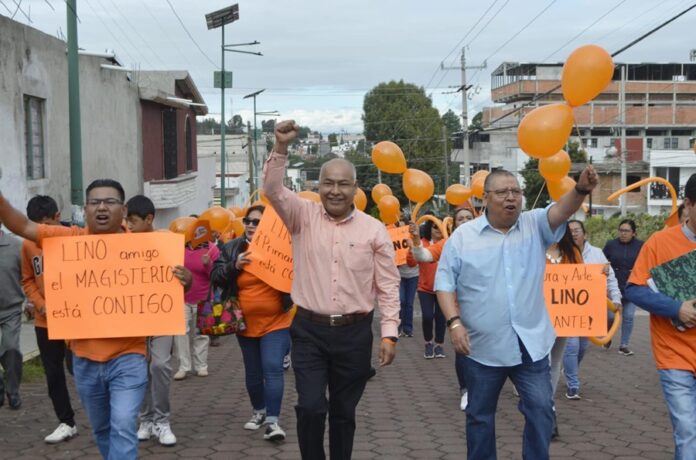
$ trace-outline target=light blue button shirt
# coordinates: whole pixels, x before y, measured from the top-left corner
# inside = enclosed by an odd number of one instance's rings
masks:
[[[485,215],[460,226],[446,242],[439,262],[435,280],[435,291],[456,292],[463,324],[468,330],[471,346],[470,358],[484,365],[502,367],[519,365],[522,361],[518,337],[524,345],[533,361],[541,360],[550,352],[556,336],[547,312],[543,292],[543,278],[546,264],[545,253],[546,248],[562,237],[565,231],[565,223],[552,232],[548,220],[548,208],[523,212],[507,234],[493,228]]]

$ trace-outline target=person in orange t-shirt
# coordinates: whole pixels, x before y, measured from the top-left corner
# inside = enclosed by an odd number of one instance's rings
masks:
[[[670,227],[655,233],[644,243],[634,265],[625,290],[625,295],[629,300],[650,313],[650,323],[652,347],[663,392],[671,419],[675,446],[675,459],[695,459],[696,452],[696,298],[683,301],[670,297],[649,287],[651,279],[650,270],[696,249],[696,174],[692,174],[687,182],[684,191],[684,214],[688,220],[680,225]]]
[[[144,337],[111,338],[71,340],[75,381],[83,405],[87,413],[99,451],[104,459],[136,459],[138,455],[138,441],[136,432],[138,411],[142,403],[147,381],[146,345]],[[125,193],[120,183],[110,179],[99,179],[92,182],[86,189],[85,217],[87,228],[54,226],[34,223],[10,204],[0,192],[0,221],[14,233],[36,243],[41,247],[44,239],[57,236],[120,233],[126,231],[121,224],[126,216]],[[180,266],[175,266],[173,273],[185,287],[190,284],[190,275]]]
[[[45,372],[49,396],[52,402],[55,413],[60,423],[54,431],[43,439],[48,444],[58,443],[69,439],[77,434],[77,428],[66,382],[64,360],[71,370],[72,362],[72,356],[64,340],[49,340],[48,333],[45,306],[43,275],[43,256],[42,251],[34,242],[24,239],[22,249],[22,285],[29,301],[26,309],[29,316],[33,316],[37,343],[41,359]],[[54,199],[49,196],[37,195],[29,200],[27,207],[27,215],[33,222],[50,225],[60,225],[60,213]]]
[[[285,440],[285,433],[278,423],[284,389],[283,360],[290,346],[289,328],[292,322],[294,310],[286,308],[291,305],[289,295],[275,289],[254,275],[243,269],[251,260],[247,248],[262,217],[265,207],[261,205],[249,207],[243,220],[245,227],[245,234],[231,241],[225,245],[219,257],[215,262],[211,276],[212,282],[218,287],[223,289],[222,299],[237,295],[248,328],[236,335],[242,352],[246,375],[246,386],[253,409],[252,417],[243,427],[248,430],[256,430],[265,425],[264,439],[272,441]]]

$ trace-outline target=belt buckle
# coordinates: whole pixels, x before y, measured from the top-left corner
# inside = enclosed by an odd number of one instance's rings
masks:
[[[343,315],[329,315],[329,325],[332,326],[336,326],[339,324],[336,324],[336,320],[340,319]]]

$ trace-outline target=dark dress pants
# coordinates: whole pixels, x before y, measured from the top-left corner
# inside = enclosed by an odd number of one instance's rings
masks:
[[[292,341],[292,364],[294,369],[298,401],[296,407],[298,442],[303,460],[325,460],[324,437],[326,414],[329,413],[329,447],[331,460],[347,460],[351,458],[355,428],[355,417],[356,407],[363,393],[371,367],[371,354],[373,337],[371,327],[373,314],[371,313],[354,324],[334,327],[313,322],[307,319],[296,316],[290,330]],[[329,395],[327,402],[326,394],[327,386]]]
[[[39,327],[35,327],[35,333],[42,363],[44,367],[46,378],[49,396],[53,404],[55,413],[60,422],[65,423],[71,426],[75,425],[73,409],[71,405],[69,393],[66,382],[66,377],[64,367],[64,362],[71,362],[71,356],[66,356],[66,346],[64,340],[49,340],[47,328]]]

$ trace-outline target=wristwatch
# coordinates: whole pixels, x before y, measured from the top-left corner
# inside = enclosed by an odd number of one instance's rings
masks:
[[[456,315],[447,320],[446,323],[447,328],[451,328],[450,327],[454,322],[458,320],[461,321],[461,319],[459,315]]]

